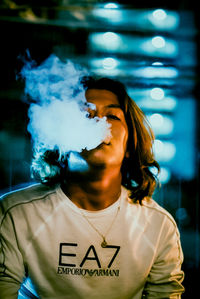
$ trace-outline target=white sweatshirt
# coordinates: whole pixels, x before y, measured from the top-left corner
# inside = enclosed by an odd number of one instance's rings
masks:
[[[184,289],[181,283],[183,279],[183,273],[181,267],[183,257],[181,248],[179,235],[176,224],[171,215],[151,199],[143,201],[143,205],[133,203],[128,197],[128,192],[123,186],[120,198],[117,202],[103,210],[93,212],[79,209],[63,192],[59,186],[53,189],[40,185],[36,185],[7,195],[0,201],[1,208],[0,217],[1,228],[0,269],[0,299],[12,299],[17,298],[17,294],[21,284],[26,277],[30,277],[39,297],[43,299],[95,299],[118,299],[161,298],[180,298]],[[97,231],[104,235],[107,233],[106,240],[109,245],[105,248],[101,247],[102,237]],[[120,204],[120,209],[117,215],[117,209]]]

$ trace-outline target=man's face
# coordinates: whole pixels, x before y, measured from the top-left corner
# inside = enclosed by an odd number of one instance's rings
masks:
[[[106,167],[109,166],[121,166],[123,160],[126,152],[128,136],[128,129],[124,114],[120,107],[118,99],[116,95],[110,91],[106,90],[94,89],[89,89],[86,93],[86,98],[87,102],[95,104],[96,107],[94,111],[89,109],[90,117],[96,117],[94,116],[102,117],[106,116],[107,120],[111,125],[111,137],[96,148],[89,151],[83,150],[82,155],[87,162],[91,165],[97,165]]]

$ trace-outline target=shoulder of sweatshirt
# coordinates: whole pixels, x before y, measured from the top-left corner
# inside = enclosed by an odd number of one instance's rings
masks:
[[[159,218],[162,222],[162,220],[165,220],[165,223],[176,229],[177,229],[177,225],[175,220],[171,214],[164,208],[157,203],[154,199],[150,198],[145,198],[142,202],[142,204],[147,213],[149,217],[150,220],[151,216],[151,215],[155,218],[156,218],[159,223]]]
[[[7,213],[15,207],[31,202],[38,200],[42,200],[43,199],[49,195],[55,192],[55,188],[53,188],[40,184],[35,184],[28,187],[20,189],[4,194],[0,199],[0,222],[1,224],[2,220]]]
[[[144,225],[148,225],[149,223],[149,227],[157,229],[161,228],[163,225],[168,229],[179,232],[178,231],[177,224],[175,220],[171,214],[151,197],[147,197],[143,198],[141,205],[139,202],[134,202],[130,197],[130,191],[124,187],[123,188],[124,192],[126,192],[126,197],[128,200],[128,208],[133,207],[129,210],[133,210],[130,213],[131,216],[131,213],[137,213],[138,217],[137,219],[138,223],[139,226],[144,227]]]

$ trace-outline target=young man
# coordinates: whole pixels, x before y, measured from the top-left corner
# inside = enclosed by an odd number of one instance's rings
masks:
[[[184,289],[182,285],[183,275],[181,268],[183,258],[177,226],[171,215],[151,199],[156,183],[155,178],[151,171],[151,167],[159,167],[152,154],[153,135],[145,120],[144,114],[127,94],[123,85],[113,80],[103,78],[99,79],[87,78],[83,83],[86,91],[85,95],[88,102],[96,104],[95,110],[89,109],[89,117],[107,117],[107,121],[111,124],[111,137],[91,151],[83,150],[81,156],[87,163],[88,169],[71,171],[67,164],[67,159],[59,163],[57,151],[46,151],[43,157],[34,162],[34,171],[35,177],[40,178],[43,183],[7,195],[1,202],[1,250],[0,299],[15,299],[21,284],[26,277],[30,278],[39,297],[44,299],[67,298],[101,298],[118,299],[161,298],[180,298]],[[61,170],[53,175],[47,173],[44,180],[44,172],[43,161],[49,165],[56,165]],[[43,171],[43,180],[41,176],[40,167]]]

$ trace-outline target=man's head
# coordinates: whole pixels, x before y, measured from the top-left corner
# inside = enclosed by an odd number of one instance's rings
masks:
[[[159,165],[155,160],[152,151],[152,147],[154,136],[144,114],[134,101],[129,97],[123,84],[118,81],[106,78],[95,79],[91,77],[87,77],[83,80],[83,84],[86,90],[86,94],[94,89],[99,91],[104,90],[111,93],[114,96],[116,96],[128,130],[128,138],[126,142],[126,149],[124,152],[124,157],[121,169],[122,175],[122,183],[128,188],[133,191],[132,196],[140,200],[140,199],[153,193],[156,183],[155,178],[151,171],[151,167],[155,167],[159,170]]]
[[[88,152],[83,150],[82,155],[88,163],[107,165],[113,166],[120,165],[122,176],[122,184],[129,189],[132,193],[131,197],[136,201],[141,201],[146,196],[151,196],[156,186],[156,180],[151,171],[151,167],[156,167],[159,171],[159,165],[155,160],[152,151],[152,144],[154,139],[153,134],[147,122],[144,114],[132,99],[128,95],[124,86],[121,82],[106,78],[102,78],[84,77],[81,82],[85,90],[85,95],[87,102],[94,103],[97,107],[93,110],[89,110],[89,117],[99,116],[100,117],[107,116],[107,121],[111,123],[111,130],[112,138],[101,144],[95,149]],[[58,153],[55,151],[47,151],[42,159],[50,165],[55,165],[60,167],[60,173],[56,172],[54,176],[45,177],[45,184],[51,184],[61,182],[63,179],[62,175],[67,171],[63,171],[63,167],[58,160]],[[38,173],[34,173],[38,176]]]

